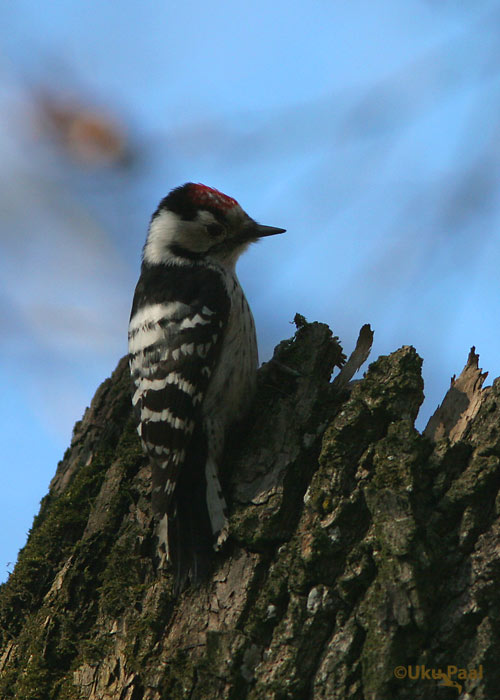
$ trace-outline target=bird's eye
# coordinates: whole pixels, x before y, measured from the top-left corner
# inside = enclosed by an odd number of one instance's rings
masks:
[[[206,229],[208,234],[212,237],[214,238],[219,236],[223,234],[224,228],[221,223],[211,223],[206,225]]]

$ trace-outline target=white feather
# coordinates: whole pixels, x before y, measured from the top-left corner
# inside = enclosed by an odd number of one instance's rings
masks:
[[[174,301],[174,302],[150,304],[139,309],[130,320],[129,329],[129,337],[133,335],[146,326],[151,327],[152,325],[164,320],[179,320],[189,314],[191,309],[189,306],[181,302]]]

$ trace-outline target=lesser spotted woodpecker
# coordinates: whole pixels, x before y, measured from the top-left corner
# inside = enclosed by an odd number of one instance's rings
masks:
[[[160,566],[172,561],[178,590],[189,581],[197,582],[206,575],[211,552],[219,547],[227,536],[226,506],[219,483],[218,472],[227,428],[245,414],[253,395],[258,359],[253,317],[235,272],[236,261],[249,244],[262,237],[282,233],[284,229],[260,225],[247,215],[234,199],[204,185],[188,183],[171,191],[160,203],[152,217],[143,253],[141,272],[135,292],[129,326],[129,357],[133,389],[133,403],[141,442],[152,466],[152,507],[155,518]]]

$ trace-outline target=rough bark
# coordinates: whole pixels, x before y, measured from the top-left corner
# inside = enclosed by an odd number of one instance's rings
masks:
[[[493,700],[500,689],[500,544],[500,382],[484,391],[476,356],[471,356],[464,376],[452,382],[451,392],[459,393],[460,407],[448,396],[424,436],[413,427],[423,396],[421,361],[413,348],[405,347],[372,363],[363,379],[346,388],[330,383],[332,368],[342,360],[342,350],[325,325],[300,321],[295,337],[278,345],[275,362],[261,368],[253,413],[232,439],[224,464],[225,486],[231,506],[231,538],[226,550],[214,557],[214,574],[206,584],[173,597],[171,577],[154,571],[149,469],[132,424],[126,358],[98,390],[59,466],[12,575],[0,590],[0,698],[23,700],[297,699],[408,700],[461,697]],[[368,350],[366,328],[352,365]]]

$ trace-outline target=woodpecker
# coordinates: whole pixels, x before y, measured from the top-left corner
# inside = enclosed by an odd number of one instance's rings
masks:
[[[258,224],[244,212],[236,200],[202,184],[187,183],[172,190],[160,203],[152,217],[143,251],[141,272],[133,300],[128,334],[133,403],[139,436],[152,467],[152,509],[156,523],[158,567],[173,565],[177,591],[189,582],[196,583],[206,577],[213,550],[220,548],[227,536],[226,504],[219,484],[218,469],[223,453],[225,435],[230,425],[244,417],[254,393],[258,356],[253,316],[235,272],[236,261],[250,244],[263,237],[284,233],[283,229]]]

